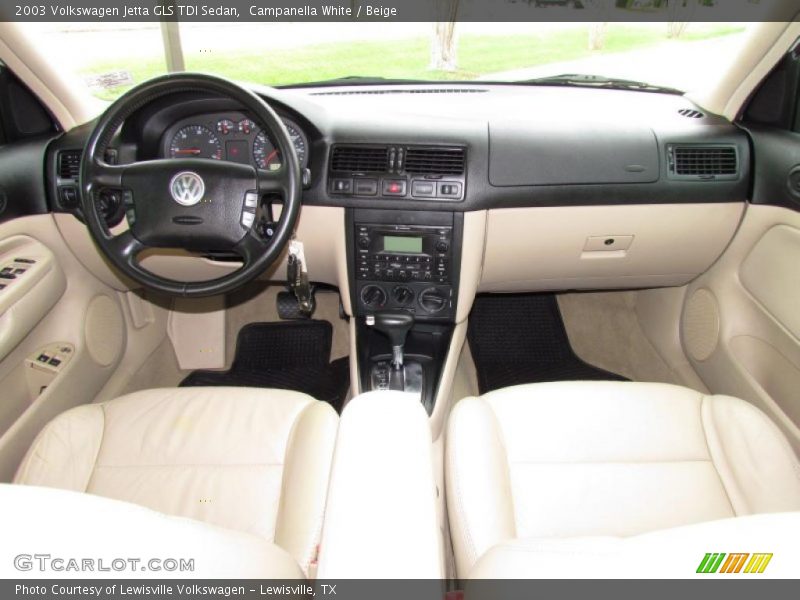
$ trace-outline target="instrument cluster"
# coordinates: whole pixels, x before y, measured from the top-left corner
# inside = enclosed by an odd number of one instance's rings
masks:
[[[203,158],[228,161],[253,165],[259,169],[274,171],[281,169],[282,161],[280,153],[270,136],[243,113],[230,112],[197,115],[183,119],[172,125],[166,132],[163,138],[162,156],[166,157],[179,158]],[[293,121],[281,116],[293,143],[301,168],[307,167],[309,159],[308,138],[301,128]]]

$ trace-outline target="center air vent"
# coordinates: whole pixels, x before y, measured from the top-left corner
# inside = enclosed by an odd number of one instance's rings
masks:
[[[339,145],[334,147],[331,162],[331,171],[356,173],[361,172],[386,172],[389,170],[388,159],[388,147],[384,146],[343,146]]]
[[[57,169],[59,179],[78,181],[80,170],[81,150],[67,150],[59,153]]]
[[[414,174],[459,175],[463,174],[465,167],[465,152],[463,148],[440,148],[408,147],[406,157],[405,168],[406,172]]]
[[[691,179],[731,179],[736,177],[738,173],[738,161],[736,148],[732,146],[697,146],[673,146],[669,148],[670,172],[672,177]]]

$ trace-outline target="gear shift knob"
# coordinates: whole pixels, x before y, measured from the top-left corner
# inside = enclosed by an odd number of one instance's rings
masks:
[[[392,367],[399,370],[403,365],[403,349],[407,335],[410,330],[414,325],[415,319],[413,315],[409,313],[400,311],[395,312],[389,311],[381,311],[367,317],[367,324],[373,327],[387,336],[391,342],[393,355],[392,360]]]

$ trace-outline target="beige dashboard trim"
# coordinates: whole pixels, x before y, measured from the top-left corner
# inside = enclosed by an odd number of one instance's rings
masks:
[[[295,238],[303,242],[311,280],[336,286],[340,289],[345,311],[351,314],[347,272],[344,207],[302,206],[298,219]],[[124,292],[139,287],[108,263],[92,240],[86,227],[71,214],[58,213],[53,216],[66,243],[81,263],[100,280],[113,289]],[[238,264],[217,262],[180,250],[147,251],[141,261],[142,266],[162,276],[187,281],[207,280],[222,276],[238,268]],[[265,280],[285,280],[287,250],[284,250],[280,260],[267,270],[259,279]]]
[[[744,211],[744,203],[699,204],[633,205],[519,208],[488,210],[483,271],[478,291],[491,292],[541,291],[572,289],[604,289],[684,285],[713,264],[731,241]],[[594,238],[601,236],[609,241],[610,250],[596,249]],[[626,239],[626,249],[615,250],[617,236]]]

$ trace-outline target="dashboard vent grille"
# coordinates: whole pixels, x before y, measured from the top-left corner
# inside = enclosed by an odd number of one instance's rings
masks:
[[[350,172],[385,172],[389,170],[388,161],[388,148],[385,146],[335,146],[332,153],[331,166],[331,171]]]
[[[703,118],[705,115],[700,110],[690,109],[681,109],[677,112],[681,115],[688,118]]]
[[[60,153],[59,152],[57,170],[58,168],[58,177],[61,179],[77,181],[79,179],[80,167],[80,163],[82,151],[80,150],[67,150]]]
[[[332,96],[355,95],[377,95],[400,94],[463,94],[486,93],[490,90],[485,89],[465,88],[417,88],[415,89],[388,89],[366,90],[347,90],[333,91],[313,92],[308,95],[317,96]]]
[[[676,175],[688,177],[709,178],[720,176],[735,176],[738,171],[738,162],[736,148],[732,146],[681,146],[673,148],[673,170]]]
[[[408,173],[452,175],[463,175],[465,168],[465,150],[461,148],[434,148],[408,147],[406,156],[405,169]]]

